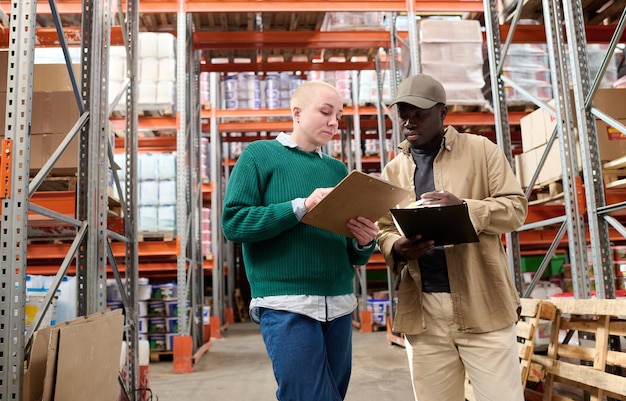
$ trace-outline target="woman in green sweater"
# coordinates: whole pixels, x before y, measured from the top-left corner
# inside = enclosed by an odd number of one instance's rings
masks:
[[[343,111],[343,100],[335,86],[319,81],[308,81],[296,88],[291,101],[293,128],[292,135],[282,133],[274,140],[260,140],[249,144],[234,167],[226,189],[222,221],[223,232],[227,239],[242,243],[244,264],[251,289],[250,315],[259,325],[278,385],[276,396],[280,401],[338,401],[344,399],[351,374],[352,346],[352,312],[357,304],[354,289],[355,265],[364,265],[375,248],[374,241],[378,228],[374,222],[362,217],[356,217],[346,222],[353,239],[302,223],[300,219],[348,174],[344,163],[320,151],[336,133]]]

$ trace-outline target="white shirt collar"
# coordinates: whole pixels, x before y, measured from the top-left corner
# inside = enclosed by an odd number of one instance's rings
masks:
[[[282,132],[277,136],[276,140],[284,146],[290,148],[300,148],[299,145],[294,142],[291,138],[291,136],[283,132]],[[323,156],[322,152],[320,148],[320,147],[317,147],[315,151],[321,159]]]

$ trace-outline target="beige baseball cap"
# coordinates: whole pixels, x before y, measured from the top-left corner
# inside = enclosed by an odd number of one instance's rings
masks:
[[[393,101],[391,105],[399,103],[407,103],[422,109],[429,109],[439,103],[446,104],[446,95],[445,90],[441,83],[429,75],[423,74],[418,74],[409,77],[403,80],[398,87],[397,97]]]

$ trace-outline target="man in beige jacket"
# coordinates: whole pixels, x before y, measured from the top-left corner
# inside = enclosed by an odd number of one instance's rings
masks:
[[[464,379],[467,371],[478,401],[523,401],[515,327],[520,306],[518,294],[511,279],[501,238],[503,233],[514,231],[524,223],[527,212],[527,200],[504,154],[498,146],[485,137],[460,133],[452,127],[443,126],[447,111],[445,90],[439,82],[427,75],[420,74],[407,78],[400,85],[395,103],[405,139],[399,146],[398,155],[383,169],[382,178],[411,191],[425,206],[466,204],[479,239],[478,243],[438,246],[417,236],[406,238],[396,227],[390,214],[379,221],[378,242],[388,266],[401,275],[394,331],[404,334],[415,396],[418,401],[464,401]]]

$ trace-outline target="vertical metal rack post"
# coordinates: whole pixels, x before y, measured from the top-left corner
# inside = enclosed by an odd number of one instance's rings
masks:
[[[200,129],[198,91],[197,84],[199,64],[193,53],[191,16],[187,15],[185,1],[179,0],[179,8],[177,16],[176,61],[176,102],[177,126],[176,177],[177,205],[176,210],[177,254],[178,336],[174,338],[174,372],[187,373],[192,371],[194,354],[198,351],[203,342],[202,308],[203,280],[202,255],[200,247],[201,208],[200,145]]]
[[[88,124],[82,127],[79,136],[79,153],[84,156],[79,159],[77,190],[77,219],[88,222],[87,233],[77,251],[76,268],[78,303],[77,315],[85,315],[106,310],[107,257],[105,251],[107,244],[107,192],[108,126],[107,105],[108,57],[110,30],[110,6],[108,0],[96,1],[84,0],[82,18],[81,75],[82,75],[81,92],[86,111],[90,112]]]
[[[492,92],[492,103],[495,121],[496,141],[503,151],[515,172],[515,167],[512,156],[510,130],[504,85],[501,77],[502,63],[500,29],[498,19],[497,0],[484,0],[484,6],[485,24],[488,54],[488,59]],[[519,292],[522,290],[522,284],[520,262],[520,253],[519,236],[517,232],[505,234],[507,246],[507,258],[511,275]]]
[[[26,287],[26,258],[27,206],[30,136],[35,28],[36,1],[13,0],[11,9],[10,36],[7,84],[8,91],[6,101],[5,138],[2,142],[2,217],[0,239],[2,256],[0,260],[1,284],[0,307],[0,400],[20,400],[22,392],[22,374],[24,363],[24,326]]]
[[[109,141],[107,96],[108,63],[101,60],[108,60],[111,13],[109,1],[82,1],[81,81],[79,90],[74,74],[54,1],[50,5],[81,116],[29,185],[30,147],[30,130],[37,1],[14,0],[11,8],[10,45],[7,84],[7,115],[2,156],[3,175],[1,188],[3,197],[1,280],[3,291],[0,299],[0,400],[16,400],[22,398],[22,379],[27,347],[33,332],[39,325],[73,259],[77,260],[77,315],[83,315],[104,310],[106,301],[106,286],[107,252],[119,282],[119,276],[113,259],[108,236],[130,244],[126,252],[126,276],[128,287],[124,295],[126,311],[126,336],[129,341],[129,357],[126,368],[127,388],[134,389],[136,384],[137,344],[135,296],[136,290],[137,254],[132,225],[126,227],[126,237],[107,231],[106,219],[108,206],[107,185],[107,168],[113,164],[111,145]],[[43,306],[38,312],[28,333],[24,336],[24,326],[26,287],[26,259],[28,210],[78,228],[77,234],[48,291]],[[77,202],[77,218],[72,218],[28,202],[76,135],[80,138]],[[129,139],[136,130],[136,116],[133,89],[135,66],[130,68],[130,82],[127,93],[127,128]],[[136,1],[127,1],[127,44],[134,50],[138,18]],[[132,215],[134,193],[127,194],[126,225]],[[129,393],[128,399],[135,400],[134,390]],[[133,50],[129,50],[129,59],[133,60]],[[126,171],[127,180],[133,176]]]
[[[608,225],[602,216],[596,213],[598,209],[606,206],[598,146],[597,128],[592,112],[591,100],[602,77],[601,73],[591,87],[589,73],[584,22],[581,2],[563,1],[566,32],[568,36],[568,43],[567,53],[570,57],[569,67],[572,77],[574,104],[577,111],[576,116],[583,171],[583,179],[586,195],[587,219],[596,286],[596,298],[615,298],[615,284],[612,260],[609,254],[611,248],[609,240]],[[590,274],[586,258],[581,258],[579,268],[572,274],[575,291],[581,297],[587,294],[586,282],[575,282],[575,275]],[[606,69],[607,61],[611,59],[609,56],[615,47],[616,41],[614,36],[614,42],[608,52],[603,64],[602,70]],[[581,254],[586,256],[586,250],[580,249]]]
[[[122,380],[124,385],[123,390],[127,399],[131,401],[136,400],[139,394],[136,390],[140,388],[139,357],[138,298],[138,254],[137,233],[138,221],[137,216],[138,194],[137,185],[126,185],[122,190],[116,169],[112,168],[114,181],[122,205],[124,224],[124,237],[120,238],[109,233],[124,244],[124,255],[125,281],[123,285],[110,245],[107,249],[113,272],[117,280],[119,288],[125,288],[121,292],[125,313],[125,337],[127,344],[124,367],[125,374]],[[139,19],[138,0],[128,0],[126,4],[125,14],[119,4],[119,17],[124,34],[126,54],[126,75],[125,84],[121,92],[113,99],[108,99],[108,117],[122,95],[125,99],[124,154],[125,163],[123,167],[124,183],[138,183],[138,139],[137,135],[138,127],[137,92],[138,78],[138,44],[139,32],[138,25]],[[109,143],[108,149],[110,166],[116,166],[113,154],[114,143]]]
[[[602,180],[595,116],[609,122],[614,126],[615,121],[601,112],[593,108],[591,100],[624,27],[624,13],[621,18],[600,71],[594,82],[590,84],[583,13],[581,1],[543,0],[542,4],[555,107],[550,106],[531,95],[509,78],[501,76],[502,66],[490,64],[490,72],[522,94],[538,106],[556,118],[556,126],[539,161],[537,169],[528,186],[527,197],[531,193],[535,182],[553,144],[558,143],[560,154],[565,203],[565,216],[525,225],[520,231],[556,224],[562,224],[524,296],[528,296],[543,273],[560,242],[567,232],[569,254],[575,298],[591,298],[591,290],[589,261],[594,265],[597,296],[601,298],[615,298],[614,274],[609,253],[610,247],[608,231],[608,224],[615,226],[622,235],[626,234],[626,229],[608,214],[620,205],[607,207]],[[504,57],[518,21],[522,6],[521,0],[517,5],[507,41],[504,46]],[[593,260],[587,261],[587,229]],[[585,190],[587,221],[581,195],[581,185]],[[495,19],[495,1],[490,1],[491,15]],[[581,161],[577,158],[577,143],[580,147]],[[488,48],[494,50],[499,41]],[[488,31],[487,38],[491,40],[492,36]],[[582,167],[582,178],[578,172]],[[578,131],[578,141],[574,135]],[[574,110],[578,111],[574,117]]]
[[[210,82],[210,99],[211,103],[210,136],[211,181],[214,185],[211,197],[211,246],[213,257],[212,286],[213,291],[212,295],[213,301],[210,323],[212,333],[219,332],[225,317],[224,303],[225,289],[224,279],[225,275],[224,252],[225,241],[221,228],[221,222],[223,199],[223,189],[224,181],[222,161],[222,143],[218,127],[217,110],[220,100],[219,96],[220,90],[220,75],[216,72],[210,72],[209,78]]]

